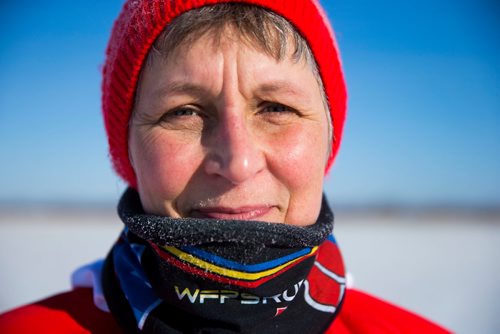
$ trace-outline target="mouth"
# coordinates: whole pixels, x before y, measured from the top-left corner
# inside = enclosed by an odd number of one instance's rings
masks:
[[[197,208],[191,212],[193,218],[211,218],[215,219],[238,220],[257,220],[262,217],[268,214],[273,208],[273,206],[248,206],[235,208],[223,207],[211,207]]]

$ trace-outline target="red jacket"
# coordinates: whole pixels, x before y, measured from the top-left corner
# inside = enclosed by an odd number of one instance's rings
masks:
[[[104,333],[109,334],[121,332],[110,313],[106,313],[96,308],[93,303],[92,292],[91,288],[80,288],[51,297],[38,302],[15,309],[0,316],[0,333],[6,334],[13,333],[49,333],[53,334],[74,333]],[[327,332],[336,334],[367,333],[424,333],[428,334],[451,333],[443,328],[421,317],[372,296],[356,290],[348,289],[342,309],[339,315]]]

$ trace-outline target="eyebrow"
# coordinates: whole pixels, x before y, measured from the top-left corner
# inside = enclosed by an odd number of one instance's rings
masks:
[[[163,98],[166,96],[177,94],[184,94],[194,96],[200,96],[207,95],[207,90],[201,86],[187,82],[175,81],[170,83],[163,87],[157,89],[154,93],[155,96],[159,98]]]
[[[158,98],[165,98],[166,96],[178,94],[184,94],[192,96],[205,96],[209,93],[206,88],[199,85],[187,82],[175,81],[170,83],[165,86],[157,89],[154,93]],[[282,93],[299,97],[303,99],[307,99],[307,96],[300,87],[284,80],[276,80],[259,85],[255,91],[260,95],[264,95],[276,93]]]
[[[271,82],[262,84],[258,87],[257,92],[261,94],[282,93],[293,95],[306,99],[306,95],[300,87],[287,81],[281,80],[277,80]]]

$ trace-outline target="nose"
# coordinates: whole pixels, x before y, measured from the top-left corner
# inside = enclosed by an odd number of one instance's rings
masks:
[[[210,146],[204,163],[206,173],[210,175],[214,175],[222,177],[234,184],[240,184],[251,179],[263,169],[265,165],[265,156],[253,132],[249,123],[244,116],[234,110],[224,111],[211,135]]]

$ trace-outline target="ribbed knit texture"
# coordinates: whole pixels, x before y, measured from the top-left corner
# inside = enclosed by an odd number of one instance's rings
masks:
[[[346,113],[346,89],[338,50],[333,31],[323,10],[315,0],[188,0],[181,1],[162,0],[127,0],[114,24],[106,53],[106,61],[103,71],[102,94],[102,107],[109,145],[110,154],[114,169],[133,188],[137,187],[136,176],[130,163],[128,151],[128,128],[137,84],[142,66],[151,47],[155,40],[172,19],[189,10],[207,5],[230,2],[251,4],[269,9],[287,19],[307,41],[316,60],[330,106],[333,125],[333,140],[331,153],[325,172],[329,171],[340,146]]]

